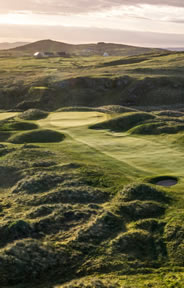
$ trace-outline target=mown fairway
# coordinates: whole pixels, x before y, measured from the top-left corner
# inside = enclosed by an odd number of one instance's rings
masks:
[[[44,127],[48,127],[62,131],[69,136],[68,141],[71,145],[80,145],[81,151],[88,149],[91,151],[94,150],[94,156],[91,156],[90,161],[96,161],[97,155],[108,161],[112,162],[112,170],[113,168],[113,162],[120,166],[120,169],[125,169],[125,167],[129,167],[126,177],[134,177],[136,172],[138,177],[143,177],[169,173],[169,174],[178,176],[183,175],[183,162],[184,156],[182,147],[179,146],[173,143],[177,135],[145,136],[130,135],[127,133],[116,133],[105,130],[94,130],[88,129],[89,125],[104,121],[115,116],[96,112],[57,112],[55,113],[51,113],[48,118],[40,121],[39,124]],[[75,149],[73,149],[73,153],[75,154]],[[65,143],[60,145],[66,146]]]

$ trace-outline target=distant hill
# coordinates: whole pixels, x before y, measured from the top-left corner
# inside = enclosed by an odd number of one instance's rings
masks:
[[[22,46],[29,44],[28,42],[17,42],[13,43],[3,42],[5,43],[0,43],[0,50],[3,50],[10,49]]]
[[[184,51],[184,47],[179,47],[175,48],[171,47],[173,48],[168,48],[169,51],[178,51],[179,52]]]
[[[100,42],[96,44],[82,44],[76,45],[64,43],[56,41],[48,40],[42,40],[9,50],[9,52],[21,54],[27,54],[29,55],[34,53],[38,51],[41,52],[65,52],[71,54],[83,56],[98,55],[102,55],[106,53],[111,56],[126,56],[137,55],[147,53],[152,53],[157,52],[155,53],[163,52],[163,49],[150,48],[138,47],[120,44],[108,43]]]

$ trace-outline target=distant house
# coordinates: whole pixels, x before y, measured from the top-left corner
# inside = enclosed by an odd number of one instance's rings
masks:
[[[67,56],[66,52],[57,52],[57,56],[62,57],[67,57]]]
[[[105,57],[109,57],[109,54],[106,52],[104,52],[103,56]]]
[[[34,52],[34,57],[38,59],[53,57],[69,57],[69,55],[64,52],[36,52],[35,54]]]
[[[36,52],[35,54],[34,52],[34,57],[38,59],[44,58],[47,57],[44,52]]]
[[[44,55],[47,57],[54,57],[55,56],[53,52],[44,52]]]

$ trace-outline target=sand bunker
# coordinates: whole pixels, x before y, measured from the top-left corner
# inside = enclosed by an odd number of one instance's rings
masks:
[[[173,179],[168,179],[166,180],[161,180],[156,183],[156,185],[165,186],[163,187],[168,187],[173,186],[177,184],[177,180]]]
[[[151,180],[151,184],[152,182],[153,184],[166,187],[170,187],[176,185],[178,182],[177,178],[173,177],[165,176],[161,177],[158,177]]]

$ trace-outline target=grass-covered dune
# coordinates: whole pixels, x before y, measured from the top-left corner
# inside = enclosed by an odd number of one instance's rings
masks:
[[[6,119],[8,120],[4,120],[0,121],[0,131],[14,131],[31,130],[39,128],[37,127],[39,126],[34,123],[30,123],[22,121],[17,121],[14,119]]]
[[[24,113],[19,114],[19,118],[25,120],[39,120],[47,117],[48,116],[48,112],[37,109],[29,109],[23,112]]]
[[[116,117],[112,119],[90,126],[91,129],[108,129],[112,131],[116,131],[116,132],[120,131],[122,132],[127,131],[133,127],[147,120],[154,119],[155,117],[155,116],[149,113],[139,112],[134,112],[136,113],[131,113]]]
[[[9,118],[6,112],[1,114],[3,123],[9,124],[22,123],[38,125],[40,129],[0,131],[0,212],[1,216],[0,231],[0,275],[2,287],[54,288],[85,287],[118,288],[123,287],[136,288],[146,288],[182,287],[184,274],[183,226],[183,184],[183,164],[181,160],[183,156],[183,133],[179,130],[177,134],[158,134],[156,139],[153,134],[131,134],[131,129],[143,125],[164,123],[166,127],[172,124],[182,125],[183,117],[160,116],[152,112],[125,112],[126,108],[117,106],[108,107],[108,112],[86,111],[65,111],[49,113],[48,117],[38,120],[20,120],[19,115]],[[108,124],[108,131],[99,129],[87,129],[92,124],[102,126]],[[161,181],[170,181],[167,186],[161,186]],[[115,111],[109,114],[110,109]],[[122,115],[116,112],[121,110]]]
[[[136,126],[129,131],[132,134],[149,135],[168,134],[175,134],[179,132],[183,132],[184,130],[184,123],[175,123],[177,122],[169,123],[161,122],[158,122],[154,123],[148,123]]]
[[[8,141],[15,144],[34,143],[46,143],[59,142],[63,140],[64,139],[64,135],[61,133],[53,130],[45,129],[44,129],[33,130],[35,131],[24,132],[18,133],[12,136],[8,139]]]
[[[134,112],[137,110],[135,109],[119,105],[105,105],[107,106],[91,107],[87,107],[75,106],[59,108],[57,111],[58,112],[77,112],[75,111],[84,112],[95,111],[99,112],[110,113],[119,113]]]

